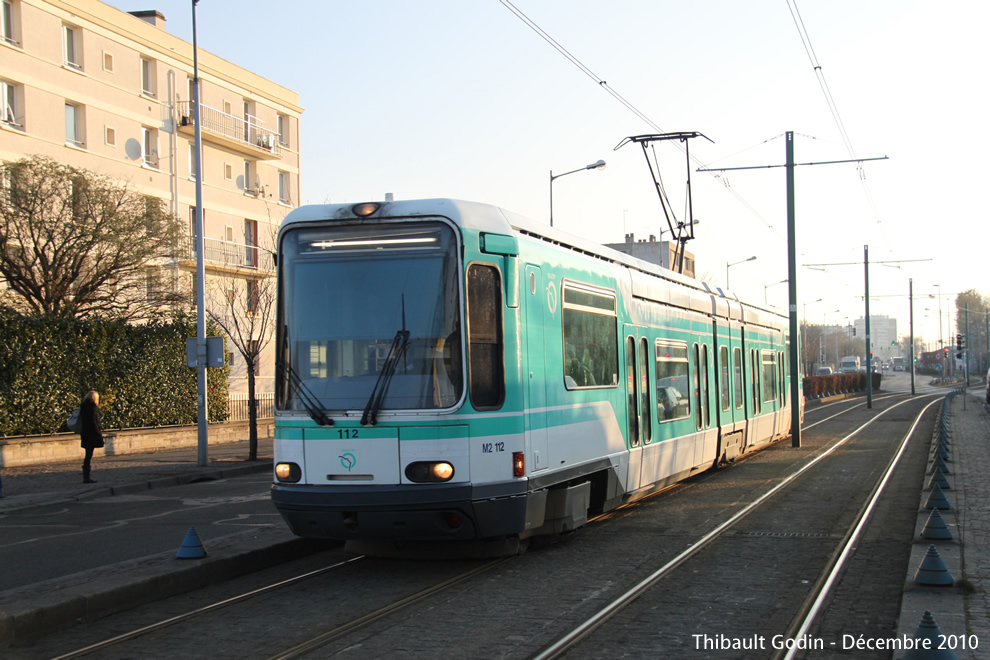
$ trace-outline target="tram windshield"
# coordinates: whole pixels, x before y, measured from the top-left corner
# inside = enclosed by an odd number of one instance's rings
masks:
[[[367,411],[373,404],[376,411],[450,408],[460,399],[463,381],[462,372],[456,241],[452,228],[438,221],[412,224],[304,227],[286,231],[280,251],[279,328],[277,339],[277,401],[280,410]]]

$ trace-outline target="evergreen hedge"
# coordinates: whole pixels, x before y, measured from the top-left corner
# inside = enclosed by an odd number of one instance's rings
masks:
[[[196,319],[184,316],[133,325],[121,320],[26,317],[7,309],[0,309],[0,436],[47,434],[64,430],[65,419],[79,404],[86,391],[95,390],[100,393],[101,422],[105,430],[195,423],[197,415],[197,393],[196,370],[186,367],[185,339],[196,335]],[[210,421],[224,421],[228,416],[229,359],[225,367],[208,369],[208,407]],[[220,334],[209,323],[206,334]]]

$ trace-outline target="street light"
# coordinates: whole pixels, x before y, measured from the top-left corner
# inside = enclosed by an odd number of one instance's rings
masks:
[[[677,222],[677,227],[679,230],[688,225],[696,225],[700,223],[700,219],[695,219],[688,223],[681,221]],[[662,236],[664,232],[671,233],[673,239],[673,230],[669,229],[661,229],[658,236],[661,242],[662,240]]]
[[[755,255],[748,258],[740,261],[731,263],[727,263],[726,272],[727,275],[726,280],[726,289],[729,290],[729,268],[732,266],[751,261],[758,259]]]
[[[767,294],[767,290],[769,287],[781,284],[786,283],[790,280],[786,279],[785,279],[778,282],[776,282],[771,284],[765,285],[765,304],[769,305],[768,304]]]
[[[550,172],[550,226],[553,227],[553,220],[552,185],[554,180],[561,177],[578,172],[588,170],[600,170],[606,168],[606,162],[600,159],[594,163],[588,165],[584,167],[557,175],[553,174],[552,169]]]

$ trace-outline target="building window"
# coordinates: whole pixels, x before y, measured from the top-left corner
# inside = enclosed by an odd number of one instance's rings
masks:
[[[113,73],[114,69],[114,59],[112,54],[104,52],[103,55],[103,67],[105,71]]]
[[[80,147],[84,147],[84,138],[82,128],[82,107],[71,103],[65,103],[65,121],[66,143],[75,146]]]
[[[157,169],[158,167],[158,133],[157,129],[146,127],[142,127],[142,165]]]
[[[258,222],[254,220],[250,220],[246,219],[244,223],[245,262],[245,266],[253,268],[258,267]]]
[[[189,178],[194,180],[199,174],[200,169],[197,163],[195,143],[191,141],[188,145],[188,158]]]
[[[18,45],[17,36],[15,28],[15,10],[11,0],[2,0],[2,5],[0,13],[0,38],[8,44]]]
[[[156,76],[156,63],[152,60],[141,57],[141,84],[142,94],[152,97],[156,97],[157,93]]]
[[[68,25],[63,25],[63,59],[64,65],[76,70],[82,70],[81,30],[76,27]]]
[[[257,179],[254,161],[244,160],[243,165],[243,189],[245,193],[256,195],[259,193],[260,183]]]
[[[224,175],[226,180],[232,180],[233,178],[232,169],[232,165],[228,163],[224,163]]]
[[[255,280],[246,280],[246,311],[249,313],[253,313],[257,311],[260,304],[258,282]]]
[[[288,146],[289,142],[289,136],[288,117],[279,113],[277,116],[277,131],[280,145]]]
[[[111,146],[116,146],[116,136],[115,129],[111,127],[107,126],[105,129],[105,141],[106,145]]]
[[[197,215],[195,206],[190,206],[189,209],[190,226],[190,230],[189,235],[194,238],[198,236],[197,227]],[[195,245],[192,250],[195,251]],[[205,218],[204,223],[205,225]]]
[[[15,128],[23,128],[22,123],[19,121],[18,104],[19,97],[18,86],[12,83],[5,81],[0,81],[0,122]]]
[[[278,171],[278,194],[279,202],[289,204],[291,201],[289,190],[289,176],[288,172]]]

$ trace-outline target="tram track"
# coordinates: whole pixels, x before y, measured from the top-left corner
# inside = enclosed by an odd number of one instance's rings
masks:
[[[827,458],[885,415],[911,400],[905,400],[882,411],[814,457],[728,519],[720,524],[683,551],[600,610],[553,643],[530,657],[541,660],[560,657],[575,652],[577,657],[583,657],[579,644],[597,629],[663,581],[672,579],[675,571],[693,557],[704,551],[713,543],[729,533],[731,529],[761,506],[768,503],[817,464]],[[827,564],[786,630],[779,633],[781,641],[799,639],[806,635],[848,557],[853,551],[856,542],[869,519],[869,515],[923,416],[937,400],[925,406],[916,416],[910,428],[903,436],[894,455],[872,489],[869,497],[845,532]],[[801,649],[784,647],[771,656],[777,660],[794,658]],[[803,427],[809,429],[847,413],[858,406],[850,407]],[[763,649],[775,650],[767,646]]]
[[[501,580],[491,574],[521,573],[526,570],[524,560],[542,556],[548,559],[562,548],[549,547],[545,552],[531,552],[527,555],[489,562],[440,580],[427,587],[408,590],[383,605],[352,610],[367,612],[358,616],[334,616],[337,620],[334,625],[320,627],[321,632],[314,634],[315,626],[308,636],[295,635],[294,639],[305,639],[287,647],[271,657],[284,658],[303,657],[336,642],[337,646],[318,652],[331,654],[356,643],[354,639],[367,640],[378,634],[388,637],[387,631],[392,624],[389,619],[407,611],[406,619],[416,617],[418,612],[434,609],[441,600],[455,601],[461,595],[477,591],[482,583],[490,584]],[[362,559],[358,557],[313,572],[232,598],[229,603],[217,603],[211,606],[198,608],[178,617],[172,617],[157,623],[57,657],[60,658],[80,657],[108,649],[188,620],[193,621],[201,615],[216,611],[286,587],[297,587],[318,573],[329,572]],[[626,590],[626,594],[637,591],[627,602],[632,602],[652,587],[643,583],[652,578],[655,585],[717,540],[726,536],[737,523],[780,493],[787,484],[778,484],[706,533],[689,541],[689,547],[666,562],[638,585]],[[639,514],[635,513],[645,502],[652,501],[657,505],[657,495],[676,495],[691,498],[689,491],[708,482],[723,471],[705,473],[701,478],[673,486],[629,507],[622,507],[597,518],[589,527],[600,525],[615,518]],[[805,416],[809,418],[803,429],[809,430],[861,409],[863,400],[851,401],[847,407],[840,402],[817,408]],[[793,474],[795,479],[844,446],[852,438],[891,411],[908,402],[903,401],[876,414],[868,421],[815,456]],[[578,644],[594,631],[597,625],[576,638],[570,643],[557,649],[555,644],[534,643],[535,635],[524,654],[529,657],[555,657],[582,647]],[[334,582],[333,589],[361,589],[359,580],[349,587],[351,579]],[[267,652],[255,647],[250,657],[266,657],[272,654],[270,640],[266,644]],[[389,579],[383,571],[381,577],[365,576],[365,584]],[[736,464],[741,466],[765,452],[761,451],[744,457]],[[567,543],[575,543],[580,540],[582,532],[568,537]],[[899,394],[875,398],[877,402],[898,398]],[[544,648],[538,655],[530,656],[533,648]],[[626,606],[609,606],[615,614]],[[525,657],[519,653],[509,653],[510,657]],[[274,611],[285,610],[286,606],[275,606]],[[784,449],[784,443],[777,443],[776,447]],[[660,508],[664,507],[664,500],[660,498]],[[376,622],[380,626],[368,630]],[[599,623],[603,623],[611,616],[606,616]],[[475,580],[487,574],[488,578]],[[577,656],[583,655],[578,649]]]

